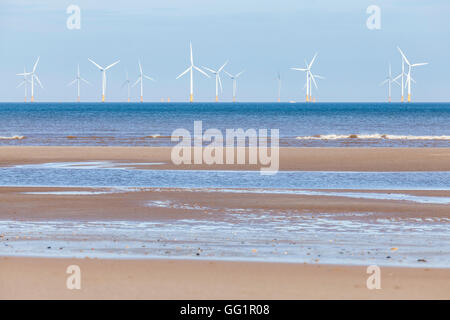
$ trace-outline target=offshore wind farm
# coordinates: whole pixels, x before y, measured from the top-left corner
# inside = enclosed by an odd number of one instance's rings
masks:
[[[236,74],[232,74],[223,68],[229,64],[228,60],[216,70],[204,66],[201,68],[195,65],[193,56],[192,41],[189,45],[190,51],[190,66],[175,78],[178,79],[189,73],[189,102],[194,102],[194,70],[209,78],[208,71],[214,76],[215,82],[215,102],[219,102],[219,90],[223,94],[223,86],[220,74],[222,72],[226,74],[231,79],[232,102],[236,102],[237,88],[237,80],[243,74],[245,70],[240,71]],[[388,102],[392,102],[392,84],[398,84],[401,90],[399,101],[404,103],[404,89],[407,89],[407,102],[412,102],[412,87],[411,83],[417,83],[412,77],[412,71],[415,67],[427,65],[429,63],[417,63],[411,64],[401,49],[397,47],[401,57],[401,73],[393,79],[392,74],[392,66],[389,62],[389,71],[388,76],[380,85],[387,84],[388,90]],[[317,74],[313,74],[311,70],[317,58],[318,54],[316,53],[308,64],[305,58],[305,67],[291,67],[290,70],[305,72],[306,78],[303,89],[306,95],[305,102],[316,102],[316,96],[313,96],[313,85],[318,91],[317,79],[325,80],[325,77]],[[24,86],[25,94],[24,102],[27,102],[27,87],[30,86],[31,90],[31,97],[30,102],[34,102],[34,80],[43,88],[43,87],[36,73],[36,70],[40,57],[38,57],[31,72],[22,72],[15,75],[23,77],[17,88]],[[150,80],[155,82],[155,79],[144,74],[140,59],[138,62],[139,72],[137,80],[131,85],[128,75],[128,71],[126,71],[126,79],[122,86],[127,86],[127,102],[131,102],[130,89],[140,84],[140,90],[139,101],[144,102],[144,80]],[[104,68],[89,58],[87,59],[93,64],[102,72],[101,93],[101,102],[105,102],[106,92],[106,71],[120,62],[120,59]],[[80,77],[79,64],[77,65],[77,78],[70,82],[68,86],[77,84],[77,101],[80,102],[80,86],[81,82],[91,85],[88,81]],[[281,102],[281,75],[278,71],[277,76],[277,91],[276,101]],[[405,63],[409,69],[405,73]],[[401,83],[397,82],[400,78]]]

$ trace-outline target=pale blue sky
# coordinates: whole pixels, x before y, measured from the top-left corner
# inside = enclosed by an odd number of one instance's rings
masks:
[[[315,52],[319,53],[313,72],[327,77],[319,83],[318,101],[385,101],[388,89],[378,85],[386,76],[390,60],[395,74],[400,71],[400,57],[395,46],[400,45],[412,62],[428,61],[430,65],[417,68],[413,75],[417,82],[413,89],[413,100],[418,101],[450,101],[450,21],[450,2],[446,0],[421,1],[415,0],[341,0],[293,1],[239,0],[216,1],[212,0],[119,1],[93,0],[48,1],[26,0],[1,0],[0,5],[0,101],[23,101],[23,88],[15,89],[20,80],[15,74],[22,71],[24,66],[31,68],[37,56],[42,56],[37,72],[46,90],[36,89],[36,101],[71,101],[75,99],[75,87],[69,88],[65,85],[75,77],[76,65],[80,64],[82,76],[90,81],[94,86],[82,86],[82,99],[92,101],[100,100],[101,73],[87,60],[89,56],[100,64],[107,65],[120,58],[121,63],[108,71],[107,101],[122,101],[126,100],[126,89],[120,87],[125,79],[125,67],[129,70],[130,76],[134,81],[138,74],[137,59],[142,59],[145,73],[157,79],[157,83],[145,82],[145,101],[155,101],[169,97],[174,101],[187,101],[189,92],[189,76],[175,81],[176,76],[188,67],[189,41],[193,43],[195,63],[199,66],[217,67],[228,59],[227,70],[232,73],[247,70],[238,81],[238,99],[242,101],[275,101],[277,94],[276,73],[280,71],[283,79],[282,100],[303,101],[304,74],[289,70],[290,67],[303,67],[305,59],[311,59]],[[215,82],[195,73],[195,101],[210,101],[214,100]],[[381,6],[381,30],[373,31],[366,29],[367,7],[373,4]],[[68,30],[66,9],[71,3],[81,6],[81,30]],[[231,100],[231,81],[223,74],[224,91],[223,100]],[[399,99],[399,88],[394,87],[393,100]],[[133,99],[137,99],[139,94],[137,86],[132,90]]]

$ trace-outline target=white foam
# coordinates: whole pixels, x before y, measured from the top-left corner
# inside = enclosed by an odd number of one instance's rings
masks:
[[[25,136],[13,135],[15,136],[0,136],[0,140],[20,140],[25,139]]]
[[[446,135],[436,136],[431,136],[429,135],[425,136],[403,135],[381,134],[375,133],[377,134],[332,134],[309,136],[299,136],[295,139],[302,140],[334,140],[353,139],[380,140],[384,139],[389,140],[450,140],[450,136]]]

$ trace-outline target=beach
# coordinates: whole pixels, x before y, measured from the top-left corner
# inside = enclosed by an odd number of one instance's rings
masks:
[[[182,188],[172,187],[120,188],[76,186],[0,186],[0,245],[7,246],[2,249],[0,291],[1,298],[114,299],[373,299],[447,299],[450,295],[450,274],[441,247],[446,241],[438,232],[446,232],[450,218],[449,204],[450,190],[429,190],[313,189],[285,192],[276,189],[257,192],[251,188]],[[287,171],[426,171],[449,171],[450,149],[442,148],[401,149],[393,148],[281,148],[280,153],[280,169]],[[214,167],[203,165],[180,168],[170,163],[170,148],[112,147],[0,147],[0,167],[7,168],[35,165],[66,163],[81,164],[102,162],[126,171],[169,170],[256,170],[260,168],[240,165]],[[83,290],[68,290],[65,286],[65,268],[72,264],[80,265],[83,275]],[[382,290],[368,290],[366,267],[379,264],[382,271]],[[416,236],[412,243],[410,230],[420,227]],[[357,233],[351,225],[368,233]],[[128,229],[135,230],[131,239]],[[318,234],[322,241],[315,240]]]
[[[327,171],[450,171],[450,148],[368,148],[280,148],[280,170]],[[157,166],[151,166],[151,169],[176,170],[259,170],[260,166],[248,164],[218,165],[195,164],[187,165],[174,165],[170,159],[172,147],[121,147],[87,146],[83,147],[71,146],[0,146],[0,166],[7,166],[23,164],[62,162],[99,161],[107,160],[128,163],[140,163],[139,167],[144,169],[149,167],[146,163],[161,163]],[[245,152],[248,154],[248,147]]]
[[[236,262],[160,260],[118,260],[19,258],[1,257],[0,262],[0,299],[185,299],[448,299],[450,288],[447,284],[450,274],[449,269],[405,268],[382,268],[382,290],[368,290],[366,286],[367,275],[365,267],[359,267],[319,265]],[[69,265],[79,265],[82,276],[81,290],[67,290],[66,285],[66,270]]]

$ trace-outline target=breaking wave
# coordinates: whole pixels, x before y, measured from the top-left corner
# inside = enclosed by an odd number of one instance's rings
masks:
[[[13,136],[9,136],[11,137],[4,136],[0,136],[0,140],[20,140],[25,139],[25,136],[20,136],[17,135]]]
[[[347,135],[329,134],[326,135],[301,136],[296,137],[296,139],[301,140],[332,140],[355,139],[367,139],[365,140],[372,139],[376,140],[378,139],[383,140],[381,139],[392,140],[450,140],[450,135],[434,136],[425,136],[403,135],[379,134],[349,134]]]

